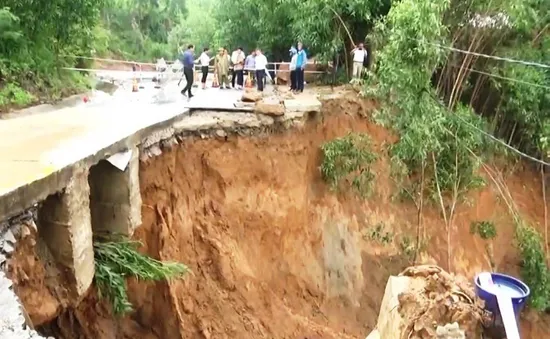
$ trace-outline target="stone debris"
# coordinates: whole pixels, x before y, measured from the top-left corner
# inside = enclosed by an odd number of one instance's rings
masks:
[[[216,136],[221,137],[219,138],[223,138],[227,137],[227,133],[223,130],[219,129],[221,130],[216,130]]]
[[[262,93],[261,93],[254,91],[245,91],[241,99],[242,102],[257,102],[261,100],[262,98]]]
[[[161,144],[162,148],[167,148],[169,149],[178,144],[178,141],[176,137],[173,136],[169,138],[161,141]]]
[[[376,328],[366,339],[400,339],[404,338],[413,339],[457,339],[470,338],[475,339],[482,338],[483,325],[490,321],[490,316],[483,308],[483,302],[476,297],[473,288],[469,282],[462,277],[449,274],[439,267],[430,265],[409,267],[398,276],[390,277],[387,284]]]
[[[163,153],[162,152],[161,148],[157,145],[154,145],[150,147],[149,150],[153,156],[159,156]]]
[[[18,299],[12,289],[12,283],[0,269],[0,338],[5,339],[33,339],[44,338],[35,331],[29,328],[26,324],[25,316],[24,315]]]
[[[468,338],[481,338],[484,323],[488,315],[484,309],[483,302],[475,296],[473,287],[463,277],[451,275],[439,267],[430,265],[408,267],[401,275],[417,279],[423,279],[426,285],[420,290],[408,291],[399,295],[399,311],[405,322],[405,332],[409,334],[409,338],[416,338],[421,339],[437,337],[437,328],[433,325],[442,325],[450,323],[458,323]],[[447,336],[441,338],[456,338]]]
[[[7,221],[0,223],[0,268],[5,268],[7,261],[16,248],[17,239],[21,237],[26,237],[31,233],[29,228],[33,228],[36,229],[36,225],[34,221],[36,214],[36,205],[30,209],[16,216],[11,218]]]
[[[281,116],[285,114],[285,107],[276,99],[264,99],[264,100],[257,102],[253,111],[258,114],[262,114],[270,116]]]
[[[37,206],[36,203],[33,207],[5,222],[0,223],[0,338],[5,339],[34,339],[45,338],[29,327],[26,318],[24,310],[18,298],[13,290],[13,285],[11,281],[5,274],[6,265],[10,256],[15,250],[18,240],[25,239],[33,233],[30,229],[38,230],[35,221],[37,213]],[[51,337],[47,339],[55,339]]]
[[[460,330],[458,323],[455,322],[451,324],[447,324],[444,326],[438,326],[436,330],[436,338],[439,339],[466,339],[464,331]]]

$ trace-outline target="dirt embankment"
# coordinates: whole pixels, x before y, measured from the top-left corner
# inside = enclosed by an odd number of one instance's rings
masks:
[[[183,261],[195,272],[183,280],[151,284],[129,281],[129,295],[137,311],[124,319],[115,319],[93,291],[77,308],[69,308],[44,328],[59,338],[159,338],[365,338],[375,324],[388,276],[402,271],[410,259],[400,248],[405,238],[414,238],[416,211],[412,204],[398,204],[391,199],[395,190],[389,177],[389,164],[385,156],[378,161],[374,197],[363,201],[350,194],[332,194],[320,176],[320,144],[353,131],[370,133],[378,152],[383,153],[384,145],[395,140],[384,129],[357,115],[369,113],[371,104],[351,99],[325,102],[322,118],[311,122],[302,130],[260,137],[229,137],[227,141],[211,139],[191,139],[142,165],[140,176],[143,202],[143,223],[134,236],[144,243],[144,251],[159,259]],[[471,204],[458,210],[453,241],[453,266],[456,271],[469,277],[489,265],[483,242],[468,232],[471,221],[493,220],[500,231],[494,247],[494,261],[500,271],[517,273],[518,258],[513,246],[513,227],[504,205],[489,187],[470,195]],[[539,195],[540,185],[531,173],[508,174],[508,183],[520,209],[530,220],[542,223],[542,200],[532,198]],[[425,222],[430,239],[423,261],[445,265],[447,252],[444,225],[435,207],[426,209]],[[39,278],[36,284],[28,283],[18,291],[33,320],[44,318],[39,305],[33,304],[32,289],[41,289]],[[523,324],[524,338],[543,338],[548,332],[548,320],[532,317]],[[373,240],[372,231],[381,225],[394,241],[390,244]],[[34,275],[34,270],[27,260],[13,263],[19,274]],[[49,308],[60,312],[59,303]]]

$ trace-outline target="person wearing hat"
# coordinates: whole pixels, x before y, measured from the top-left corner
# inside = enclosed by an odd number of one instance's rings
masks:
[[[228,77],[229,73],[229,63],[230,61],[226,51],[223,47],[218,50],[218,54],[215,59],[215,64],[214,66],[216,75],[217,75],[220,86],[220,89],[224,89],[225,84],[225,88],[229,89],[230,82]]]
[[[296,47],[292,46],[289,51],[290,53],[291,59],[289,67],[290,73],[290,90],[294,92],[297,88],[296,79],[296,70],[297,52]]]

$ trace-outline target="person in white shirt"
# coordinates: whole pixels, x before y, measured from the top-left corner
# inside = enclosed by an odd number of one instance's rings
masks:
[[[296,79],[296,69],[297,55],[297,51],[296,49],[293,45],[289,51],[291,56],[290,66],[289,64],[290,76],[290,90],[294,92],[297,88]]]
[[[365,48],[364,47],[363,43],[359,43],[352,51],[351,53],[353,56],[353,71],[352,76],[355,80],[361,78],[363,69],[363,65],[365,60],[367,56],[367,52]]]
[[[257,88],[259,92],[263,92],[264,86],[265,77],[266,75],[267,59],[260,49],[259,48],[256,50],[255,63],[256,74],[257,84]]]
[[[210,62],[212,59],[209,55],[209,47],[205,47],[199,58],[200,66],[201,64],[202,80],[201,78],[202,89],[206,89],[206,80],[208,75]]]
[[[163,57],[160,58],[162,59],[157,59],[156,67],[157,75],[157,81],[158,85],[156,86],[160,85],[161,81],[163,77],[163,73],[165,72],[167,68],[167,64]]]
[[[233,67],[232,78],[232,88],[243,89],[243,79],[244,73],[243,75],[245,57],[246,57],[242,47],[238,47],[232,54],[231,59],[231,63]],[[237,83],[235,88],[235,79]]]

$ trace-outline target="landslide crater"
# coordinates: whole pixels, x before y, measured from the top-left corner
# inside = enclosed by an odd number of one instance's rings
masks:
[[[180,261],[190,266],[194,273],[181,280],[153,283],[128,280],[128,293],[136,311],[120,319],[112,315],[108,303],[99,300],[94,288],[76,308],[61,303],[48,292],[49,319],[32,300],[36,295],[31,290],[50,289],[43,279],[27,279],[27,284],[18,291],[32,318],[41,320],[41,331],[59,338],[163,338],[364,338],[375,325],[387,278],[402,271],[411,261],[401,245],[404,238],[415,236],[416,210],[412,203],[396,203],[392,198],[395,188],[389,174],[389,160],[385,154],[386,145],[395,141],[395,136],[368,120],[373,103],[348,96],[323,102],[323,113],[300,129],[270,135],[216,139],[187,138],[180,144],[141,164],[140,177],[143,223],[133,236],[144,244],[141,250],[158,259]],[[501,231],[494,247],[494,261],[501,271],[517,272],[517,254],[512,246],[513,224],[506,215],[506,207],[488,187],[471,194],[472,204],[458,208],[456,224],[454,268],[470,278],[476,271],[489,268],[484,244],[468,232],[470,223],[476,220],[495,219]],[[371,197],[363,200],[351,192],[335,193],[323,182],[319,169],[322,143],[345,135],[351,131],[368,133],[373,141],[373,150],[380,155],[374,166],[376,176]],[[542,221],[541,202],[531,197],[540,193],[538,183],[528,171],[507,175],[508,184],[523,213],[535,221]],[[429,240],[422,261],[428,263],[445,262],[447,253],[444,224],[435,207],[426,209],[425,222]],[[526,338],[544,337],[542,319],[523,321]],[[12,263],[19,275],[44,274],[43,270],[35,270],[36,261],[20,260]],[[381,243],[371,235],[380,226],[394,241]]]

